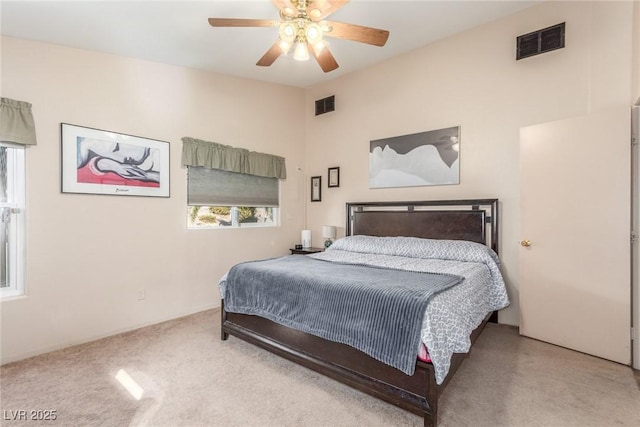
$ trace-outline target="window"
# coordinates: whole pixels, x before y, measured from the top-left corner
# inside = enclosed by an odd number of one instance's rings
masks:
[[[188,228],[195,228],[239,227],[263,226],[277,226],[277,208],[268,207],[228,206],[204,206],[196,205],[194,206],[189,206],[188,219]]]
[[[188,167],[188,179],[187,222],[189,228],[225,228],[279,226],[279,201],[280,179],[286,179],[286,166],[284,157],[253,151],[189,137],[183,137],[182,165]]]
[[[253,175],[206,168],[188,166],[188,201],[187,220],[188,228],[228,228],[278,226],[279,221],[279,179],[263,177]]]
[[[24,294],[24,215],[25,193],[25,148],[4,144],[0,144],[0,294],[2,298],[20,295]]]

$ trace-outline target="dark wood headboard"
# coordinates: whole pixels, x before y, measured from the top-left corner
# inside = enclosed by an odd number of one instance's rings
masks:
[[[498,199],[472,199],[464,200],[388,202],[347,203],[346,208],[347,215],[346,228],[346,235],[396,236],[415,237],[438,239],[465,240],[481,243],[490,247],[498,253]]]

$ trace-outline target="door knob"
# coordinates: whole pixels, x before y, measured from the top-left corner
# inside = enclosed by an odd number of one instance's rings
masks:
[[[526,247],[527,247],[531,246],[531,242],[528,240],[523,240],[520,242],[521,246]]]

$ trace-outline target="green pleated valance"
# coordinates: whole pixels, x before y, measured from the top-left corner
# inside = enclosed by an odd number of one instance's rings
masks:
[[[36,145],[36,139],[35,126],[30,103],[24,102],[2,97],[0,100],[0,141],[10,143],[25,145]]]
[[[248,150],[188,137],[183,137],[182,166],[195,166],[271,178],[286,179],[286,160],[282,157]]]

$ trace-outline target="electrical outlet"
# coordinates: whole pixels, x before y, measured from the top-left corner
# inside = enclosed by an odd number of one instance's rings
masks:
[[[145,290],[143,289],[139,289],[137,292],[137,300],[144,300],[145,298]]]

